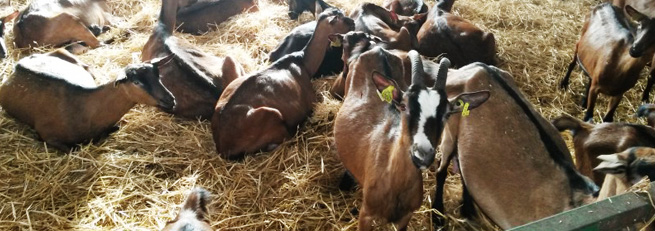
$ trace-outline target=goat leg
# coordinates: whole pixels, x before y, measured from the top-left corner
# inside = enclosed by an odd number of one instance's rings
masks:
[[[652,87],[655,83],[655,66],[654,62],[651,62],[651,68],[650,73],[645,89],[643,93],[642,100],[643,103],[647,103],[647,102],[649,98],[650,92],[652,89]],[[654,60],[655,62],[655,58],[654,56]]]
[[[616,110],[620,102],[623,97],[623,94],[616,96],[612,96],[610,101],[608,105],[609,110],[608,111],[603,119],[603,122],[613,122],[613,118]]]

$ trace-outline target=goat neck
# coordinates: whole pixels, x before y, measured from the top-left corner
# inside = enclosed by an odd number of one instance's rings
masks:
[[[124,116],[130,109],[136,105],[136,102],[130,98],[127,92],[124,88],[124,83],[115,87],[113,82],[110,82],[101,86],[89,93],[86,107],[87,109],[85,113],[88,113],[83,118],[94,118],[96,125],[100,128],[112,126]],[[106,110],[109,108],[113,110]]]
[[[313,76],[317,72],[319,67],[322,62],[328,47],[330,27],[328,20],[323,20],[318,22],[313,35],[307,45],[302,49],[303,57],[303,64],[308,73],[308,76]]]

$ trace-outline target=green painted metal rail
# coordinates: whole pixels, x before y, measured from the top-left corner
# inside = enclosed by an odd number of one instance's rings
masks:
[[[651,196],[655,201],[655,182],[650,182],[648,193],[636,193],[632,192],[616,196],[554,215],[543,219],[510,229],[512,231],[534,231],[549,230],[567,231],[571,230],[590,231],[609,231],[622,230],[628,227],[633,227],[639,223],[646,223],[655,215],[655,208],[651,201]]]

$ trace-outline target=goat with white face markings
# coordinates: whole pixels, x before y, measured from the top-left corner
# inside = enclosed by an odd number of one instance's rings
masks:
[[[336,116],[334,134],[337,151],[346,168],[360,184],[363,192],[363,202],[359,214],[359,230],[370,230],[372,226],[372,218],[377,217],[393,223],[401,230],[405,230],[413,212],[420,207],[422,199],[422,177],[419,169],[425,169],[434,161],[435,149],[443,127],[443,122],[451,112],[459,110],[456,106],[447,101],[445,93],[445,83],[447,70],[450,62],[446,59],[441,62],[436,82],[433,87],[427,87],[424,82],[422,60],[416,51],[411,51],[409,55],[412,61],[412,78],[411,85],[407,87],[402,77],[402,66],[402,60],[380,47],[365,52],[350,64],[350,71],[346,79],[346,85],[349,89],[343,104]],[[461,95],[458,99],[468,100],[472,96],[480,96],[476,102],[471,102],[471,109],[480,104],[488,97],[488,92]]]

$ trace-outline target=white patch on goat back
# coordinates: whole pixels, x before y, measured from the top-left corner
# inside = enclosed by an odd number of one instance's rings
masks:
[[[436,116],[437,109],[440,103],[440,96],[437,91],[430,90],[428,91],[422,91],[420,92],[417,100],[420,106],[421,110],[419,117],[419,120],[417,124],[417,132],[414,136],[413,143],[422,147],[432,147],[430,141],[425,133],[424,128],[425,124],[429,118],[437,117]]]

